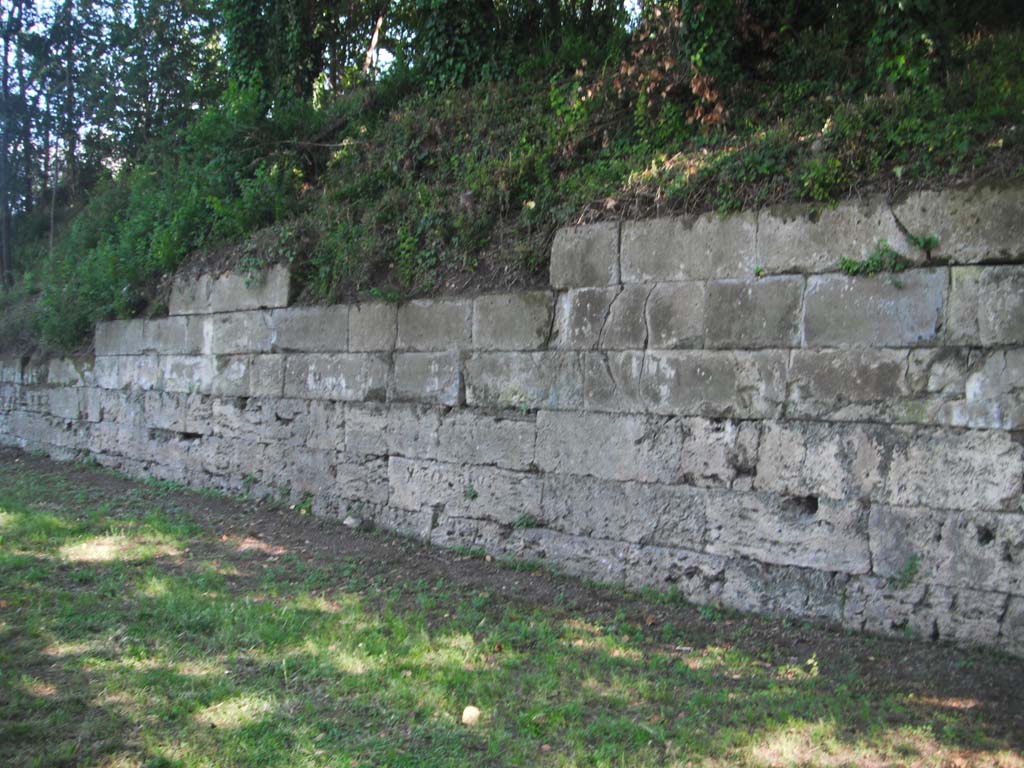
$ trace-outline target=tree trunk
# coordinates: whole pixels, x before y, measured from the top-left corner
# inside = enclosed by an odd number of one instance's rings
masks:
[[[384,15],[382,12],[377,18],[374,30],[371,39],[370,44],[367,50],[362,70],[362,75],[366,78],[374,61],[375,54],[379,43],[381,29],[384,21]]]

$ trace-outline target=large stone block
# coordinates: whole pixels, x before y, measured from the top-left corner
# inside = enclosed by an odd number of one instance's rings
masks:
[[[706,214],[695,218],[685,217],[626,223],[623,227],[621,250],[622,282],[682,281],[753,276],[756,264],[755,255],[756,215],[752,213],[738,213],[723,219],[714,214]]]
[[[747,557],[759,562],[849,573],[868,573],[871,565],[868,537],[867,511],[857,502],[820,501],[813,497],[789,497],[766,493],[743,493],[729,491],[717,493],[707,504],[707,551],[715,554]]]
[[[902,202],[894,207],[894,214],[908,231],[919,237],[936,237],[939,242],[932,255],[956,264],[966,264],[1000,260],[1013,260],[1024,261],[1024,219],[1020,216],[1024,206],[1024,186],[1014,185],[913,192]]]
[[[462,397],[462,382],[460,352],[411,352],[394,354],[394,373],[391,399],[434,403],[451,406],[460,404]]]
[[[390,486],[388,472],[388,461],[382,458],[370,458],[354,462],[346,456],[339,453],[335,467],[336,484],[330,494],[345,502],[350,502],[341,506],[346,512],[361,516],[362,510],[357,506],[353,506],[351,502],[366,505],[387,505],[390,494]]]
[[[584,393],[585,409],[592,411],[601,411],[618,413],[643,412],[647,410],[647,402],[641,390],[641,382],[645,359],[645,353],[640,351],[632,352],[584,352],[583,372],[584,376]]]
[[[647,345],[652,349],[701,348],[704,342],[706,295],[706,284],[700,282],[658,284],[651,289],[644,311],[648,335]]]
[[[700,550],[703,546],[709,492],[701,489],[655,484],[608,481],[586,476],[549,474],[544,476],[543,496],[538,524],[568,534],[640,544],[651,544]]]
[[[541,411],[537,417],[537,463],[541,470],[549,473],[588,475],[613,480],[638,480],[648,482],[677,482],[680,478],[680,455],[682,451],[683,435],[677,423],[667,418]]]
[[[208,389],[211,394],[227,397],[280,397],[283,392],[286,356],[282,355],[231,355],[216,357],[213,377]]]
[[[612,304],[621,289],[617,287],[611,288],[586,288],[569,290],[559,296],[557,305],[555,323],[555,335],[552,341],[552,346],[562,349],[595,349],[599,346],[601,338],[610,314]]]
[[[145,417],[145,421],[149,426],[170,431],[187,432],[187,396],[180,393],[156,392],[146,392],[143,398],[143,406]]]
[[[191,355],[204,353],[206,325],[204,319],[179,316],[143,321],[141,351],[145,353]]]
[[[894,588],[905,589],[916,582],[1020,594],[1024,592],[1024,570],[1020,565],[1024,550],[1024,513],[946,512],[920,508],[877,506],[871,509],[869,531],[874,574],[889,579]]]
[[[478,350],[535,350],[545,347],[552,331],[553,295],[545,290],[512,294],[478,296],[473,305],[473,347]]]
[[[110,355],[139,355],[143,350],[143,320],[116,320],[96,323],[94,343],[97,356]]]
[[[980,350],[972,353],[969,371],[965,371],[963,384],[953,397],[948,397],[939,410],[935,420],[939,423],[972,428],[1018,430],[1024,427],[1024,349],[1013,349],[989,351]]]
[[[439,432],[438,458],[448,462],[493,465],[509,469],[527,470],[533,465],[535,456],[536,424],[533,418],[503,417],[467,410],[453,410],[444,416]]]
[[[71,421],[76,421],[80,418],[82,410],[82,392],[79,388],[61,387],[48,390],[49,402],[49,413],[56,418]]]
[[[887,466],[896,437],[891,429],[869,425],[855,425],[772,421],[764,424],[759,443],[756,476],[753,482],[756,488],[796,497],[820,497],[836,500],[873,498],[881,494]]]
[[[741,349],[786,348],[800,345],[800,317],[804,278],[787,276],[752,280],[713,281],[707,285],[706,322],[706,346],[717,349]]]
[[[161,389],[167,386],[165,361],[172,361],[180,359],[174,356],[162,358],[152,355],[139,355],[135,356],[122,356],[118,359],[117,372],[119,389],[133,389],[143,391],[153,389]]]
[[[219,314],[209,320],[210,325],[209,350],[214,354],[236,354],[269,352],[273,349],[274,335],[270,312],[261,311],[244,311]]]
[[[373,400],[385,400],[387,391],[389,374],[389,364],[386,358],[380,355],[368,353],[362,354],[353,353],[343,354],[310,353],[287,355],[286,360],[284,395],[290,397],[350,401]]]
[[[971,510],[1019,510],[1024,476],[1024,448],[1005,431],[973,431],[961,432],[903,427],[893,429],[896,438],[887,474],[883,500],[892,505]]]
[[[878,420],[896,417],[905,407],[900,404],[912,394],[908,379],[908,362],[910,353],[906,350],[854,348],[837,350],[797,350],[793,352],[789,371],[786,416],[800,418],[820,418],[843,421]]]
[[[290,274],[285,266],[276,266],[256,275],[225,273],[218,276],[206,275],[180,277],[173,284],[169,303],[171,315],[201,314],[287,306],[290,287]]]
[[[308,401],[308,417],[304,439],[304,445],[316,449],[322,449],[343,451],[345,446],[345,421],[344,406],[330,401]]]
[[[463,349],[471,346],[472,301],[466,300],[415,300],[402,305],[398,310],[397,349],[413,351],[434,351]]]
[[[72,357],[54,357],[48,360],[47,383],[52,386],[91,386],[94,381],[93,371],[94,365],[93,358],[84,356],[74,356]],[[3,369],[4,361],[0,359],[0,382],[5,381]],[[20,360],[17,370],[20,375]],[[14,378],[5,380],[16,381]]]
[[[1024,266],[1008,266],[1006,267],[987,267],[982,273],[979,283],[978,326],[981,343],[985,345],[1024,344]]]
[[[460,517],[480,519],[511,526],[519,520],[536,519],[539,512],[541,497],[541,484],[538,475],[479,466],[452,464],[390,457],[388,464],[388,471],[391,490],[390,503],[394,506],[413,511],[430,508],[450,517]]]
[[[0,358],[0,382],[11,383],[20,383],[22,375],[22,361],[20,357],[14,356],[5,356]]]
[[[599,223],[559,229],[556,233],[551,250],[550,279],[551,285],[556,288],[569,288],[613,285],[619,283],[619,225],[616,221]]]
[[[838,347],[850,346],[901,347],[937,345],[944,315],[944,304],[947,286],[947,272],[943,269],[918,269],[892,276],[852,277],[839,275],[813,276],[809,278],[805,294],[804,339],[807,347]]]
[[[465,362],[466,400],[471,407],[513,408],[523,410],[542,408],[568,409],[581,408],[583,404],[583,386],[581,360],[579,353],[564,351],[501,353],[475,353]]]
[[[720,603],[728,560],[722,557],[684,549],[653,546],[633,547],[628,556],[626,574],[626,585],[633,590],[648,587],[665,590],[674,589],[685,599],[696,604]]]
[[[740,475],[752,474],[756,456],[758,428],[755,423],[713,422],[702,419],[674,419],[650,416],[566,413],[541,411],[538,416],[537,464],[542,471],[563,474],[590,475],[604,479],[709,486],[729,485]]]
[[[837,271],[842,258],[861,261],[868,258],[882,241],[914,261],[920,261],[924,256],[910,244],[882,196],[864,200],[843,202],[833,208],[807,205],[784,205],[762,210],[758,217],[756,264],[767,274],[794,273],[810,274]]]
[[[958,589],[920,584],[904,589],[894,589],[889,579],[865,576],[852,578],[847,587],[843,618],[844,625],[858,630],[881,634],[899,634],[934,640],[946,639],[969,644],[991,644],[999,634],[999,619],[1005,610],[1006,595],[969,589]]]
[[[515,531],[507,545],[508,552],[517,558],[549,562],[559,571],[573,576],[621,584],[626,579],[626,566],[635,548],[628,544],[570,535],[546,529],[532,528]]]
[[[349,333],[349,349],[353,352],[372,352],[381,351],[388,352],[394,350],[397,334],[397,319],[398,309],[396,305],[376,302],[351,305],[348,319]]]
[[[348,338],[349,308],[343,304],[323,307],[297,307],[275,310],[270,313],[270,326],[273,332],[272,347],[277,352],[343,352],[348,350]]]
[[[1008,653],[1019,656],[1024,656],[1024,596],[1009,596],[1003,614],[998,641],[999,645]]]
[[[346,452],[350,457],[396,455],[411,458],[436,458],[438,454],[438,434],[441,422],[439,413],[436,409],[410,404],[395,404],[388,406],[371,403],[360,404],[354,403],[347,406],[345,411],[346,431]]]
[[[650,285],[637,284],[624,286],[614,298],[608,310],[607,318],[603,324],[598,343],[600,349],[619,350],[632,350],[643,349],[647,346],[648,328],[645,308],[652,289]]]
[[[692,416],[739,418],[771,418],[779,414],[785,400],[788,362],[786,353],[781,351],[741,352],[723,351],[684,350],[680,351],[648,352],[643,367],[641,393],[648,408],[651,412]]]
[[[720,600],[725,606],[743,611],[780,616],[801,617],[833,622],[842,620],[845,588],[850,577],[846,574],[789,566],[777,566],[744,559],[733,559],[726,570],[720,593]]]
[[[979,346],[994,346],[1010,344],[1024,344],[1024,265],[1020,266],[952,267],[949,307],[947,314],[946,343]]]

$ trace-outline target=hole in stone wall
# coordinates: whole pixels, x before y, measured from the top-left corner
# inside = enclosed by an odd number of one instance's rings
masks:
[[[192,432],[179,432],[179,438],[184,441],[189,441],[200,440],[202,437],[202,433]]]
[[[991,528],[984,526],[977,526],[977,540],[980,545],[986,546],[995,540],[995,535]]]
[[[800,513],[808,515],[813,515],[817,513],[819,509],[819,501],[818,496],[810,496],[796,497],[792,500]]]

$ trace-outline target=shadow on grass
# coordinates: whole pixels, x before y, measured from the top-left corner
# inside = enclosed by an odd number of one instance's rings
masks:
[[[619,612],[540,604],[443,579],[392,581],[380,578],[370,537],[365,555],[338,562],[296,554],[293,541],[208,536],[185,513],[169,511],[166,494],[133,493],[116,500],[87,492],[83,504],[62,505],[70,486],[35,482],[23,466],[17,483],[0,463],[0,600],[0,763],[15,765],[468,765],[684,765],[689,762],[756,765],[929,764],[958,759],[1020,765],[1021,732],[1003,706],[1024,679],[1019,664],[988,654],[966,652],[947,658],[937,650],[863,638],[843,638],[843,653],[818,660],[815,650],[829,634],[814,628],[792,629],[793,640],[762,647],[744,632],[745,620],[719,622],[709,628],[642,626],[623,618],[642,598],[618,595]],[[883,681],[859,660],[888,654],[933,667]],[[471,703],[482,710],[481,724],[469,729],[458,722],[463,707]],[[931,673],[960,663],[958,683]]]

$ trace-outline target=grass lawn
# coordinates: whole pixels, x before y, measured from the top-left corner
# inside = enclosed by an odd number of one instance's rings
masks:
[[[1024,766],[1024,663],[994,653],[848,635],[837,630],[733,615],[658,595],[636,595],[580,583],[526,566],[512,567],[372,533],[360,533],[284,510],[154,483],[137,483],[97,468],[61,464],[11,451],[0,451],[0,765],[193,766],[610,766],[719,765]],[[467,704],[483,713],[475,727],[459,722]]]

